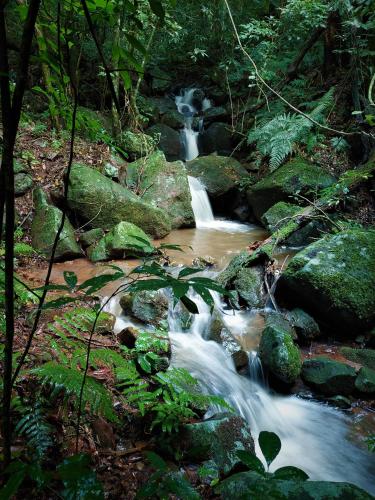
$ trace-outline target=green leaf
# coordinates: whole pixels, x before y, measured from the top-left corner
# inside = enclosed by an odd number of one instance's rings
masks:
[[[158,455],[156,453],[149,451],[151,452],[146,452],[146,456],[149,461],[153,467],[157,470],[163,471],[167,471],[168,469],[166,462]]]
[[[180,271],[178,277],[179,278],[185,277],[190,275],[195,274],[202,271],[202,269],[200,268],[194,268],[186,267]]]
[[[276,457],[280,451],[281,447],[281,442],[279,437],[275,433],[266,431],[262,431],[259,435],[259,445],[268,465],[269,466]]]
[[[74,289],[77,283],[77,276],[74,272],[70,271],[64,271],[63,275],[64,277],[64,279],[70,289]]]
[[[149,2],[151,9],[155,15],[159,17],[162,20],[164,20],[165,14],[165,12],[162,4],[160,0],[149,0]]]
[[[57,471],[61,478],[65,488],[62,493],[62,497],[67,500],[92,500],[96,499],[100,500],[104,499],[103,487],[97,479],[95,473],[89,466],[90,463],[88,455],[80,454],[65,459],[62,464],[57,467]]]
[[[143,44],[132,35],[130,34],[125,34],[126,37],[130,44],[136,49],[144,55],[147,55],[147,51]]]
[[[106,274],[94,277],[87,280],[78,286],[77,290],[82,290],[87,288],[85,294],[89,295],[99,290],[109,283],[115,281],[125,277],[123,270],[115,273],[111,274]]]
[[[274,478],[276,479],[289,480],[301,481],[305,481],[309,479],[309,476],[302,470],[296,467],[292,466],[286,466],[276,470],[274,473]]]
[[[249,468],[249,470],[257,472],[263,475],[265,474],[265,471],[263,463],[253,454],[247,451],[243,450],[241,450],[237,451],[237,453],[238,458]]]
[[[64,305],[75,302],[79,299],[77,297],[65,296],[61,297],[57,299],[44,303],[42,309],[46,310],[47,309],[56,309]]]
[[[163,279],[144,279],[146,280],[141,280],[134,283],[129,286],[127,291],[131,292],[144,291],[155,291],[170,286],[167,280]]]
[[[180,298],[180,300],[184,305],[190,313],[195,314],[199,314],[199,311],[196,304],[191,299],[186,296],[184,296]]]
[[[8,480],[5,484],[0,490],[0,500],[8,500],[12,498],[17,492],[19,488],[24,480],[26,476],[26,465],[25,468],[12,473],[11,474]]]

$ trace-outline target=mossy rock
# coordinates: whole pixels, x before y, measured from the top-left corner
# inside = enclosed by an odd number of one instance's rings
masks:
[[[139,133],[135,133],[128,130],[121,134],[119,141],[119,143],[124,152],[128,155],[130,159],[137,159],[146,156],[151,153],[154,149],[156,144],[155,140],[147,134]]]
[[[248,268],[241,268],[236,275],[236,277],[233,284],[240,297],[244,300],[247,306],[251,308],[260,308],[264,306],[265,295],[263,292],[263,272],[261,268],[255,267]]]
[[[375,394],[375,371],[369,368],[363,367],[359,371],[355,383],[355,388],[359,391],[366,394]]]
[[[236,159],[222,156],[211,155],[199,157],[186,163],[186,167],[189,175],[198,178],[205,187],[209,195],[214,198],[221,196],[239,185],[241,181],[248,179],[248,173]]]
[[[133,224],[128,222],[119,222],[113,229],[97,242],[90,246],[87,250],[87,254],[92,262],[103,261],[113,259],[122,259],[128,256],[138,255],[142,256],[150,254],[155,250],[149,238],[140,228]]]
[[[160,122],[174,129],[179,129],[183,128],[185,124],[185,120],[184,116],[177,111],[177,109],[173,109],[175,110],[170,110],[163,114]]]
[[[27,173],[23,172],[21,172],[14,175],[14,182],[15,196],[21,196],[25,194],[33,187],[33,180],[31,175]]]
[[[281,201],[289,201],[291,197],[300,194],[309,197],[313,197],[319,191],[332,185],[335,181],[334,177],[321,168],[301,158],[294,158],[254,185],[251,188],[248,192],[248,200],[257,219],[260,220],[264,213],[272,206]]]
[[[132,315],[136,318],[145,323],[157,326],[162,322],[166,320],[168,315],[168,300],[162,291],[143,291],[134,293],[132,300]]]
[[[144,201],[129,190],[114,182],[90,167],[77,163],[72,165],[71,175],[69,180],[68,203],[70,210],[76,214],[82,222],[88,223],[93,227],[98,227],[109,231],[117,224],[124,221],[133,223],[149,235],[160,239],[170,232],[171,224],[168,215],[162,210]]]
[[[234,466],[240,462],[236,454],[238,450],[245,450],[254,454],[254,443],[247,423],[239,416],[228,413],[220,413],[204,421],[185,425],[182,426],[174,445],[179,448],[183,453],[184,458],[190,461],[194,461],[198,463],[205,460],[212,460],[217,466],[219,470],[225,474],[229,472]]]
[[[316,319],[328,324],[336,330],[347,333],[351,333],[355,336],[360,332],[371,327],[375,318],[375,230],[353,229],[340,232],[334,235],[328,235],[305,248],[293,257],[279,280],[277,293],[285,298],[294,305],[298,305],[312,314]]]
[[[292,204],[281,201],[277,203],[270,208],[262,215],[261,220],[265,227],[272,233],[273,233],[279,229],[288,221],[301,211],[301,207],[297,205]]]
[[[48,259],[51,257],[54,241],[62,221],[63,213],[58,208],[48,204],[46,197],[41,188],[37,188],[34,192],[35,212],[31,227],[31,233],[32,245],[34,249]],[[60,261],[82,257],[82,252],[76,241],[74,228],[66,217],[65,222],[57,246],[54,259],[56,261]]]
[[[182,154],[181,141],[179,132],[168,126],[162,123],[159,123],[147,129],[146,133],[153,138],[154,142],[160,150],[164,152],[165,156],[168,161],[174,161],[182,159]]]
[[[215,153],[224,157],[229,157],[234,151],[235,146],[238,141],[237,141],[230,125],[222,122],[214,122],[210,126],[199,135],[198,140],[199,150],[202,155],[208,155]]]
[[[104,230],[100,228],[95,228],[81,234],[79,238],[79,240],[84,249],[91,245],[95,243],[103,237],[104,237]]]
[[[236,473],[220,482],[215,491],[220,494],[220,498],[226,498],[232,500],[246,500],[252,498],[256,499],[301,500],[369,500],[373,497],[365,491],[350,483],[321,481],[302,481],[280,480],[268,478],[266,479],[258,473],[252,471]]]
[[[113,314],[106,312],[101,311],[99,315],[95,328],[95,332],[98,334],[102,335],[111,334],[113,331],[116,322],[116,318]]]
[[[314,389],[326,395],[350,395],[353,391],[356,378],[356,370],[349,365],[323,357],[312,358],[304,361],[303,363],[301,376],[305,383]]]
[[[263,331],[259,347],[259,356],[263,364],[267,369],[271,376],[271,382],[273,377],[276,383],[281,381],[281,384],[291,385],[296,381],[300,374],[302,364],[298,347],[295,345],[293,340],[296,335],[290,323],[279,313],[272,313],[267,316],[265,328]]]
[[[181,161],[167,162],[165,156],[162,151],[158,151],[145,158],[139,160],[128,165],[126,179],[126,183],[128,187],[133,188],[137,187],[143,193],[142,200],[162,209],[167,213],[171,220],[172,228],[189,227],[194,226],[194,215],[192,210],[190,190],[186,170]]]
[[[319,326],[317,322],[311,316],[301,309],[296,308],[287,313],[287,318],[290,322],[296,331],[298,338],[304,341],[310,341],[320,336],[321,334]]]
[[[358,349],[347,347],[342,347],[339,352],[347,359],[351,361],[362,365],[375,371],[375,349]]]

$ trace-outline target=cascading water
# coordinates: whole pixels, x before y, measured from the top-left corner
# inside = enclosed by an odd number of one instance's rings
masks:
[[[200,227],[205,226],[210,223],[214,222],[214,217],[208,196],[206,191],[199,179],[189,176],[188,178],[192,200],[192,207],[195,219],[196,227]]]

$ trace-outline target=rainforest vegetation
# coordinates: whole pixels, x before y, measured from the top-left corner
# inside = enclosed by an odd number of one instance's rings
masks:
[[[375,494],[375,30],[375,0],[0,0],[0,495],[1,499],[270,499],[366,499]]]

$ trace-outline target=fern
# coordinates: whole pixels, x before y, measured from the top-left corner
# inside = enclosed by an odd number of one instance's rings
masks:
[[[298,144],[305,144],[310,151],[316,144],[320,136],[312,133],[315,124],[307,118],[298,114],[285,113],[275,116],[271,121],[263,122],[254,130],[250,131],[248,138],[248,144],[256,143],[259,150],[263,156],[270,156],[269,164],[271,172],[276,170],[295,149]],[[321,124],[324,120],[325,112],[333,105],[333,98],[334,88],[331,88],[315,105],[308,116]]]
[[[52,397],[57,396],[62,390],[67,398],[73,397],[72,402],[77,409],[77,405],[83,380],[83,373],[75,369],[60,365],[55,362],[48,362],[32,371],[35,375],[42,379],[44,383],[51,385],[53,389],[52,393]],[[88,408],[92,414],[100,414],[112,422],[116,422],[119,420],[113,410],[113,406],[112,397],[105,387],[88,375],[85,382],[82,398],[82,408]]]
[[[22,408],[23,416],[17,424],[15,429],[18,434],[26,437],[28,441],[28,446],[32,451],[33,457],[39,462],[43,459],[48,449],[52,445],[51,432],[51,426],[46,421],[42,406],[38,402],[34,405],[26,408]]]

